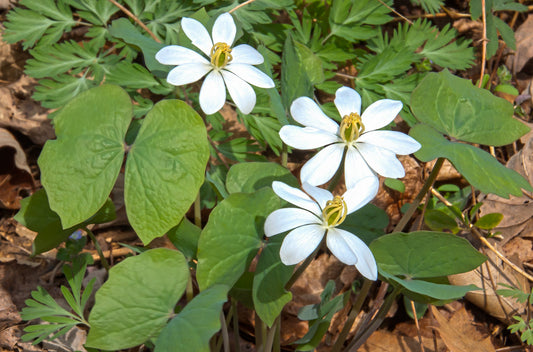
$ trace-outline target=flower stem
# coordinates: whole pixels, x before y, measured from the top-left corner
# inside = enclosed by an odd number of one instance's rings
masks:
[[[338,183],[343,173],[346,155],[346,147],[345,150],[344,149],[342,160],[339,166],[339,168],[332,179],[328,187],[328,189],[331,193],[334,190]]]
[[[282,146],[281,159],[281,165],[286,168],[287,168],[288,160],[288,149],[286,144],[284,142]]]
[[[227,325],[223,310],[221,310],[220,314],[221,330],[222,338],[223,342],[224,352],[230,352],[229,340],[229,336],[228,332]]]
[[[194,205],[194,215],[195,225],[199,227],[200,228],[202,227],[201,210],[201,204],[200,191],[199,191],[195,200]]]
[[[364,282],[360,292],[359,292],[353,305],[351,309],[348,317],[341,332],[338,337],[331,351],[332,352],[339,352],[341,349],[351,329],[356,318],[359,313],[362,306],[364,302],[373,283],[373,282],[365,278],[364,277]]]
[[[279,331],[278,326],[280,322],[280,316],[278,316],[275,320],[272,326],[269,330],[267,336],[264,347],[264,352],[268,352],[272,351],[273,344],[276,336],[276,331]]]
[[[237,302],[235,299],[231,299],[231,309],[233,313],[232,315],[233,317],[232,321],[233,325],[234,346],[235,352],[240,352],[240,348],[239,321],[237,307]]]
[[[426,180],[422,188],[419,192],[414,200],[406,212],[402,217],[399,222],[394,229],[393,232],[398,232],[402,231],[409,221],[413,215],[422,200],[433,184],[444,162],[445,158],[438,158],[429,176]]]
[[[86,231],[94,245],[99,256],[102,264],[106,271],[107,272],[110,270],[109,265],[98,242],[93,232],[86,227],[84,227],[85,232]]]
[[[352,340],[348,346],[344,351],[347,352],[353,352],[357,351],[366,340],[381,324],[385,318],[387,313],[401,290],[400,287],[395,287],[393,291],[386,298],[383,304],[374,318],[364,331],[359,334]]]

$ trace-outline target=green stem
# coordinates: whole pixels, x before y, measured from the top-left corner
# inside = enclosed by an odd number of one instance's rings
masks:
[[[418,207],[420,203],[433,184],[444,162],[445,158],[438,158],[429,176],[426,180],[422,188],[419,192],[414,200],[410,205],[408,209],[394,229],[393,232],[397,232],[402,231],[409,221]]]
[[[220,313],[221,331],[224,349],[224,352],[230,352],[229,337],[226,320],[224,314],[223,310],[222,309]]]
[[[198,192],[197,196],[194,203],[194,215],[195,225],[199,227],[200,228],[202,227],[201,210],[201,203],[200,192]]]
[[[341,332],[338,337],[331,351],[332,352],[339,352],[343,346],[344,343],[351,329],[356,318],[359,313],[364,302],[373,283],[373,282],[365,278],[361,290],[358,294],[354,303],[351,309],[348,317]]]
[[[319,250],[324,242],[325,242],[326,236],[324,236],[321,243],[320,243],[312,254],[306,258],[306,260],[298,267],[290,278],[285,285],[284,288],[288,291],[301,275],[310,264],[315,258]]]
[[[334,190],[338,183],[343,173],[344,169],[345,160],[346,154],[346,147],[343,153],[342,160],[339,166],[339,168],[332,179],[328,187],[328,189],[331,193]]]
[[[275,340],[274,338],[273,352],[279,352],[281,351],[280,334],[281,321],[280,317],[278,317],[279,321],[277,325],[276,324]]]
[[[102,264],[106,271],[108,272],[110,268],[108,263],[98,242],[93,232],[86,227],[84,227],[84,229],[87,233],[91,239],[93,243],[100,258]]]
[[[354,352],[358,350],[361,346],[368,338],[382,323],[396,298],[399,294],[401,290],[400,287],[395,287],[392,293],[389,294],[375,317],[363,332],[362,332],[355,337],[344,351],[347,352]]]
[[[288,149],[286,144],[284,142],[282,146],[281,159],[281,165],[286,168],[287,168],[288,162]]]
[[[264,350],[262,351],[267,352],[271,352],[273,346],[274,340],[276,336],[277,326],[278,325],[280,320],[280,316],[278,316],[275,320],[272,326],[268,331],[267,337],[265,343]]]
[[[257,313],[255,313],[255,330],[256,348],[257,352],[266,352],[264,348],[265,347],[264,345],[266,341],[266,327],[265,323],[261,320]]]
[[[189,276],[186,287],[186,301],[189,302],[194,298],[194,293],[193,288],[192,277],[190,274]]]
[[[240,337],[239,332],[240,330],[239,325],[239,321],[237,307],[237,302],[235,299],[231,299],[231,309],[233,317],[232,321],[233,325],[234,346],[235,352],[240,352]]]

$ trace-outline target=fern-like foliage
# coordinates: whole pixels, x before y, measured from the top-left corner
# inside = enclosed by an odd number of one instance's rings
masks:
[[[45,46],[55,43],[60,39],[64,32],[71,30],[78,22],[73,18],[71,9],[64,1],[46,0],[21,0],[19,4],[24,7],[19,7],[9,12],[5,24],[6,28],[2,38],[9,43],[15,43],[19,41],[23,41],[22,45],[25,50],[32,47],[37,44]]]
[[[92,292],[95,280],[93,278],[82,293],[82,282],[88,261],[92,261],[92,258],[85,256],[75,258],[72,266],[64,265],[63,270],[70,287],[61,286],[61,291],[72,311],[67,310],[60,306],[46,290],[41,287],[31,293],[32,298],[25,301],[26,307],[22,308],[21,316],[23,320],[27,320],[40,319],[48,324],[30,325],[23,329],[27,333],[21,337],[23,341],[29,341],[34,340],[32,344],[36,344],[46,339],[53,340],[66,333],[73,327],[79,324],[89,326],[89,324],[84,317],[84,308]]]
[[[417,5],[422,7],[425,11],[430,13],[433,14],[439,11],[441,7],[444,3],[444,1],[440,0],[411,0],[412,5]]]
[[[447,25],[440,31],[428,21],[419,19],[411,25],[401,23],[390,39],[387,34],[383,34],[373,39],[369,44],[369,48],[375,52],[379,53],[391,47],[398,51],[402,50],[405,48],[415,53],[417,60],[424,58],[431,60],[436,65],[447,68],[456,70],[465,69],[471,66],[474,62],[474,53],[469,40],[455,40],[457,34],[456,30]]]

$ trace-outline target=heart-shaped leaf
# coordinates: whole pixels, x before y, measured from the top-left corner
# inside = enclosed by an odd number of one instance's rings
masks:
[[[209,155],[206,130],[201,118],[187,103],[177,100],[165,100],[156,104],[146,117],[128,156],[125,175],[125,200],[128,219],[142,241],[147,244],[153,239],[161,236],[178,224],[195,199],[204,179],[205,169]]]
[[[132,116],[132,105],[128,94],[118,86],[106,85],[88,90],[80,94],[61,109],[54,119],[57,139],[47,141],[39,158],[38,162],[41,172],[41,181],[47,193],[51,209],[60,216],[62,228],[68,228],[81,223],[93,215],[103,206],[111,191],[122,165],[125,147],[124,138]]]
[[[226,179],[226,187],[229,193],[243,192],[248,193],[256,191],[263,187],[271,187],[273,181],[280,181],[294,187],[299,187],[299,183],[289,170],[278,164],[269,162],[250,162],[246,163],[240,163],[232,166],[228,172]]]
[[[162,248],[149,250],[137,256],[127,258],[112,268],[109,273],[109,279],[96,293],[95,304],[89,317],[90,328],[86,345],[89,347],[108,350],[118,350],[140,345],[151,338],[156,337],[165,326],[174,313],[174,307],[185,290],[189,277],[189,272],[186,260],[180,252]]]

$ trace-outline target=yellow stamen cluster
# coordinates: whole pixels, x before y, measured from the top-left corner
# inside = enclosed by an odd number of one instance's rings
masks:
[[[345,200],[340,196],[335,196],[333,200],[327,201],[325,206],[322,212],[324,218],[328,226],[336,226],[341,224],[345,220],[347,213],[347,206]]]
[[[211,64],[218,68],[223,68],[226,64],[232,60],[231,50],[232,50],[228,44],[222,42],[218,42],[212,47],[211,52]]]
[[[361,117],[358,113],[352,113],[344,116],[340,125],[340,137],[346,142],[352,142],[358,139],[358,138],[365,130]]]

